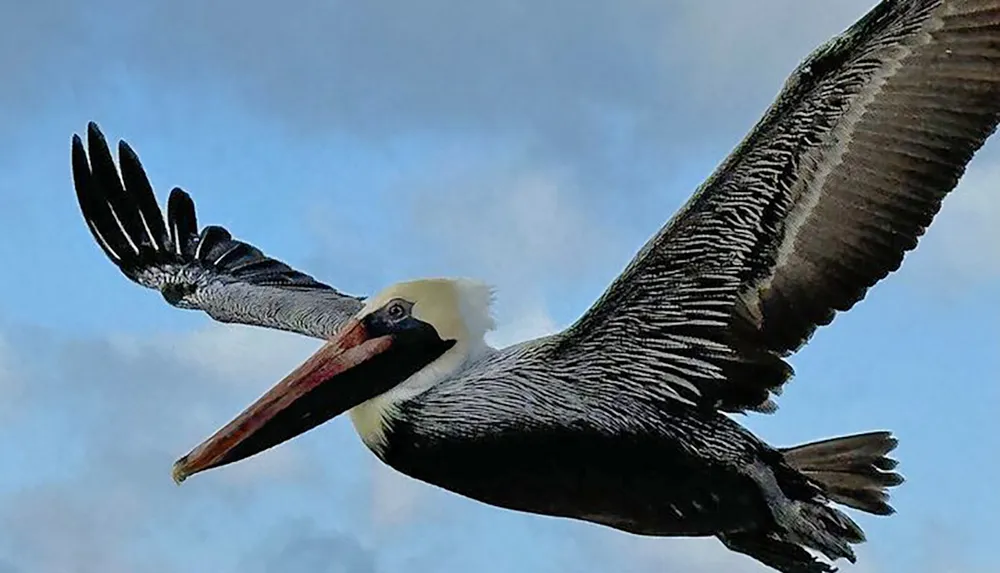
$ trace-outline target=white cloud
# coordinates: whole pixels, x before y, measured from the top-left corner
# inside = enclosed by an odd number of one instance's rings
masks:
[[[231,466],[220,476],[220,480],[230,485],[247,487],[266,482],[294,481],[306,478],[309,471],[317,471],[317,467],[303,451],[290,443],[272,449],[263,454],[251,457]]]
[[[243,573],[375,573],[378,569],[376,552],[364,545],[355,536],[329,530],[309,520],[292,520],[277,524],[265,534],[257,545],[237,569]]]
[[[505,312],[510,317],[505,319],[501,315],[496,331],[490,333],[487,337],[487,341],[494,346],[500,348],[523,341],[551,334],[559,330],[559,327],[544,307],[543,303],[538,299],[531,303]]]
[[[21,492],[4,510],[0,523],[13,557],[19,561],[33,564],[29,571],[44,573],[68,572],[87,573],[126,573],[138,570],[149,571],[163,571],[158,567],[138,567],[130,553],[121,550],[118,540],[127,535],[139,512],[143,511],[141,500],[126,492],[106,492],[95,499],[50,487],[42,486]]]
[[[285,332],[241,325],[210,322],[200,329],[179,335],[175,333],[155,335],[152,339],[139,338],[133,335],[114,335],[110,339],[115,349],[126,356],[139,356],[145,352],[154,352],[200,370],[210,377],[223,383],[240,385],[276,382],[318,348],[322,341]]]
[[[51,476],[41,477],[27,490],[0,489],[0,571],[8,561],[16,571],[59,572],[174,571],[168,563],[146,566],[162,557],[161,549],[183,541],[191,534],[186,525],[201,523],[204,519],[188,520],[204,511],[204,501],[245,512],[282,506],[274,499],[313,494],[312,487],[326,478],[321,462],[300,442],[289,443],[216,472],[179,490],[170,479],[171,462],[245,406],[246,396],[254,394],[249,385],[267,386],[310,351],[279,341],[284,337],[295,339],[295,335],[213,326],[193,332],[156,335],[148,339],[118,335],[111,340],[67,338],[45,334],[16,348],[26,354],[14,356],[33,377],[24,399],[31,416],[19,416],[0,440],[13,440],[15,458],[47,460],[51,452],[59,452],[59,470]],[[32,342],[46,350],[44,362],[33,361]],[[24,463],[20,479],[31,479],[32,463]],[[238,554],[215,556],[217,564],[240,558]],[[25,430],[16,424],[25,424],[31,440],[20,439]],[[13,353],[3,344],[5,358]]]
[[[386,466],[378,460],[371,460],[371,476],[372,482],[370,506],[372,523],[377,529],[397,527],[411,522],[424,507],[423,503],[428,486],[401,474]]]
[[[411,197],[413,213],[412,224],[414,231],[430,242],[437,256],[445,263],[494,283],[516,299],[519,291],[530,290],[544,279],[567,280],[577,279],[596,269],[613,254],[617,233],[608,223],[586,208],[580,188],[571,172],[550,167],[540,167],[518,157],[504,157],[488,162],[460,156],[446,158],[425,170],[423,179],[399,189]]]
[[[738,0],[661,2],[584,3],[565,0],[540,4],[521,0],[456,11],[448,0],[436,0],[413,6],[380,1],[334,6],[315,0],[280,9],[264,1],[203,3],[192,0],[150,2],[145,10],[131,10],[124,0],[105,0],[88,12],[65,0],[45,0],[11,9],[0,5],[0,16],[11,23],[11,38],[0,38],[0,69],[12,80],[3,100],[34,111],[54,81],[72,85],[83,96],[107,91],[105,75],[124,66],[132,78],[147,79],[164,91],[191,89],[201,97],[214,88],[226,94],[227,100],[252,106],[255,116],[279,117],[300,131],[343,130],[356,134],[472,128],[485,131],[536,132],[558,149],[577,149],[599,139],[601,111],[623,111],[642,119],[645,134],[669,134],[688,113],[672,117],[659,111],[687,104],[709,112],[720,100],[739,102],[730,94],[757,90],[764,81],[779,82],[797,58],[870,8],[872,0],[844,0],[833,5],[774,0],[751,4]],[[121,25],[98,28],[85,25],[93,10],[115,14]],[[705,79],[694,99],[689,89],[677,89],[678,80]],[[256,51],[256,37],[272,38],[268,51]],[[717,119],[706,113],[690,115],[700,123]]]
[[[488,337],[492,344],[502,346],[554,332],[562,326],[552,316],[547,302],[551,297],[578,294],[577,289],[615,265],[623,265],[622,254],[632,256],[620,232],[578,184],[572,170],[540,166],[525,158],[526,152],[484,160],[457,154],[442,157],[419,176],[408,175],[395,192],[411,199],[411,242],[431,269],[423,274],[444,274],[468,276],[488,282],[496,288],[495,314],[499,329]]]

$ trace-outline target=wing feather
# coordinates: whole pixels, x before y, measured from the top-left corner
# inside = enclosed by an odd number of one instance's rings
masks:
[[[649,242],[599,300],[578,322],[556,337],[545,359],[568,368],[586,354],[588,370],[574,371],[576,376],[636,380],[646,391],[728,411],[773,410],[771,399],[793,372],[782,359],[805,344],[815,330],[858,302],[873,285],[897,269],[938,212],[943,198],[953,190],[971,158],[1000,122],[1000,0],[884,0],[844,33],[819,48],[796,69],[765,116],[669,223]],[[707,364],[681,370],[696,358]],[[671,381],[679,375],[687,384]]]
[[[347,295],[265,254],[250,244],[234,239],[226,229],[218,226],[207,226],[199,232],[195,207],[189,195],[179,188],[173,188],[168,199],[166,221],[157,203],[152,187],[137,155],[126,142],[119,143],[120,178],[107,142],[96,124],[88,125],[87,148],[78,135],[72,139],[72,163],[74,183],[81,210],[89,229],[102,250],[129,279],[145,287],[158,290],[169,304],[182,308],[202,310],[217,320],[287,330],[319,338],[328,338],[348,318],[361,309],[361,298]]]

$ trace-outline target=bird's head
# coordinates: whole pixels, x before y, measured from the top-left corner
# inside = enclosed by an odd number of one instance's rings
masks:
[[[395,284],[368,300],[362,310],[343,325],[335,336],[306,361],[215,434],[174,464],[174,478],[178,483],[195,473],[244,459],[290,439],[350,410],[356,427],[370,447],[381,437],[381,416],[393,403],[423,391],[457,371],[470,359],[486,348],[484,336],[494,325],[490,312],[493,291],[485,285],[462,279],[426,279]]]

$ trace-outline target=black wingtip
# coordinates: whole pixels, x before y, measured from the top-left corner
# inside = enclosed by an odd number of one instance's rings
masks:
[[[96,144],[107,148],[106,138],[97,123],[90,121],[88,123],[87,136],[90,147],[93,148]]]
[[[118,228],[109,224],[108,204],[101,200],[101,194],[95,183],[92,168],[93,155],[89,157],[82,139],[77,133],[72,137],[71,168],[74,185],[81,212],[94,239],[109,258],[118,266],[122,265],[121,245],[126,240]],[[92,121],[88,126],[88,140],[93,142],[96,125]]]
[[[103,179],[98,172],[98,164],[105,164],[105,170],[109,165],[111,170],[114,170],[117,177],[117,172],[111,152],[104,135],[95,122],[88,122],[87,145],[90,158],[90,162],[94,171],[94,175],[99,179]]]
[[[181,203],[189,203],[193,211],[194,205],[193,200],[188,193],[179,187],[174,187],[171,191],[169,200],[174,201]]]
[[[81,182],[81,178],[84,174],[82,170],[86,170],[86,175],[89,175],[90,166],[86,154],[82,139],[78,134],[74,134],[71,143],[71,158],[72,170],[77,191],[80,192]]]
[[[119,160],[120,162],[122,157],[127,156],[136,163],[140,163],[137,153],[133,150],[125,140],[119,140],[118,144]]]
[[[118,145],[120,172],[127,191],[142,220],[145,224],[158,257],[162,257],[174,251],[163,216],[162,212],[157,202],[153,188],[137,154],[125,140],[119,140]]]
[[[88,189],[90,174],[90,165],[81,138],[78,134],[74,134],[72,139],[71,152],[71,170],[75,189],[82,208],[84,207],[85,199],[85,194]]]
[[[170,192],[167,204],[167,218],[170,235],[174,245],[178,246],[182,252],[189,252],[198,236],[198,226],[195,205],[189,194],[178,187],[174,187]]]

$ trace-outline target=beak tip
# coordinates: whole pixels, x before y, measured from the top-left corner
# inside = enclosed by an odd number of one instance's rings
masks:
[[[187,456],[185,456],[175,462],[172,468],[172,477],[174,482],[179,486],[188,478],[188,474],[185,468],[187,461]]]

